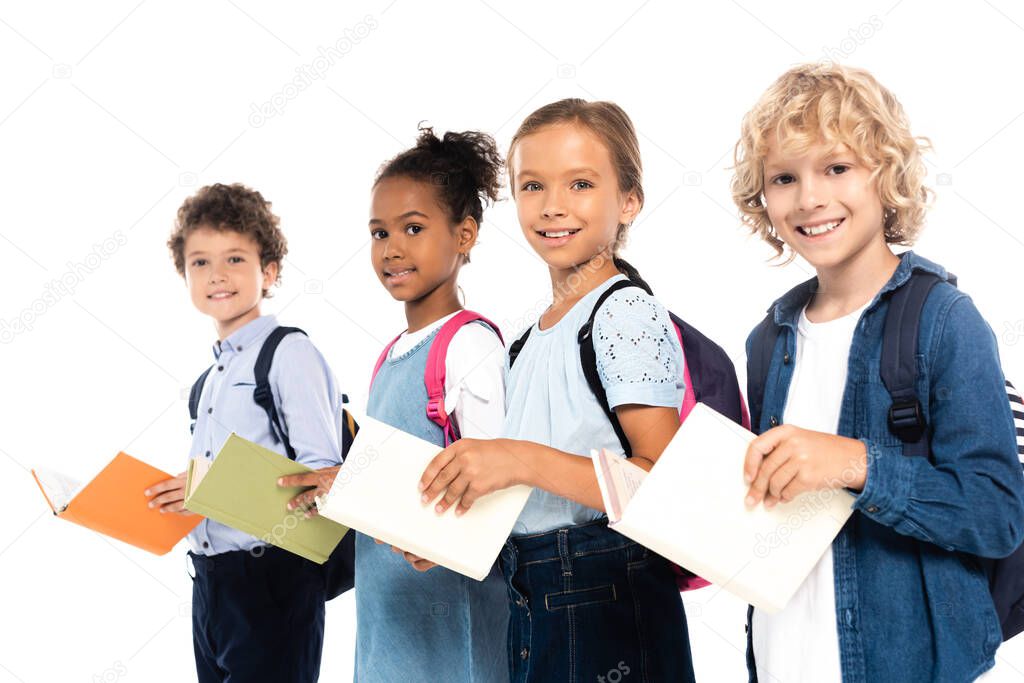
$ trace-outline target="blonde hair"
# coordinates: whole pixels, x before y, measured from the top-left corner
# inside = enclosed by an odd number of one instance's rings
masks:
[[[515,146],[525,137],[546,126],[565,123],[575,123],[581,125],[599,138],[608,150],[618,178],[619,191],[625,194],[635,192],[642,209],[644,198],[642,183],[642,165],[638,140],[633,124],[624,110],[615,103],[604,101],[589,102],[578,98],[567,98],[541,107],[526,117],[513,136],[506,159],[507,170],[513,197],[516,191],[512,159]],[[624,245],[629,225],[619,224],[612,253],[616,253]]]
[[[785,152],[801,154],[820,141],[830,145],[845,144],[868,167],[883,207],[885,241],[891,244],[911,245],[922,228],[932,191],[923,184],[926,174],[922,153],[931,148],[929,140],[912,136],[904,110],[894,95],[865,70],[824,63],[793,67],[773,83],[743,119],[740,138],[735,147],[731,192],[745,225],[773,247],[780,256],[783,252],[783,244],[770,222],[765,205],[763,163],[770,145],[779,144]]]

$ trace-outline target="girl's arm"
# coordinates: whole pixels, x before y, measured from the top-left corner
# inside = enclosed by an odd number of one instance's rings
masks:
[[[463,514],[480,497],[497,490],[521,484],[537,487],[597,510],[605,510],[590,456],[577,455],[532,442],[507,439],[484,440],[462,439],[440,453],[425,470],[420,483],[424,504],[432,501],[444,491],[445,495],[437,502],[436,511],[441,514],[458,501],[457,514]],[[638,405],[625,405],[617,408],[616,413],[634,453],[631,461],[649,471],[680,426],[678,409]]]
[[[594,317],[593,337],[598,372],[609,403],[615,411],[638,465],[650,469],[679,427],[679,409],[685,388],[682,382],[683,355],[668,313],[653,297],[639,290],[628,289],[612,294]],[[597,510],[603,510],[603,502],[590,458],[527,441],[504,439],[485,441],[463,439],[439,454],[424,471],[420,484],[424,504],[433,501],[444,491],[444,496],[437,504],[437,512],[443,512],[457,502],[456,514],[464,512],[482,495],[518,484],[531,485]],[[580,449],[588,449],[590,444],[582,443]],[[621,350],[613,348],[617,341]]]

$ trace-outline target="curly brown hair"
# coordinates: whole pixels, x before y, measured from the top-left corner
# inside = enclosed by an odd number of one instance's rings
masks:
[[[278,267],[277,283],[280,283],[280,273],[287,250],[287,242],[279,226],[280,218],[271,211],[271,204],[257,191],[238,183],[227,185],[219,183],[203,187],[187,199],[178,210],[174,227],[167,244],[170,250],[178,273],[185,278],[185,259],[184,250],[186,238],[197,229],[206,227],[218,230],[230,230],[251,237],[259,246],[261,267],[265,269],[270,263],[276,263]],[[263,290],[263,297],[270,297],[268,290]]]

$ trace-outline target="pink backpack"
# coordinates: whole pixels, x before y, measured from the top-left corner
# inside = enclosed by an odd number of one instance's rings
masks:
[[[428,396],[426,411],[428,418],[442,428],[445,436],[445,447],[460,437],[456,427],[444,409],[444,390],[446,374],[446,359],[448,347],[455,334],[465,325],[479,320],[491,327],[504,344],[499,326],[477,313],[467,310],[462,310],[442,325],[431,345],[428,355],[424,376],[424,381]],[[398,335],[385,347],[378,359],[374,368],[371,383],[376,376],[394,345],[402,335]]]

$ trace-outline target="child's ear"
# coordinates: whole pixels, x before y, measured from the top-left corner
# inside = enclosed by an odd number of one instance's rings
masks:
[[[636,191],[630,190],[624,197],[619,219],[619,225],[629,225],[633,223],[636,217],[642,208],[642,204]]]
[[[471,216],[467,216],[464,220],[459,223],[456,229],[456,234],[459,252],[468,259],[469,253],[476,241],[478,236],[479,226],[476,220]]]
[[[280,271],[280,264],[277,262],[270,262],[263,269],[263,274],[264,278],[263,289],[267,290],[271,289],[276,282]]]

